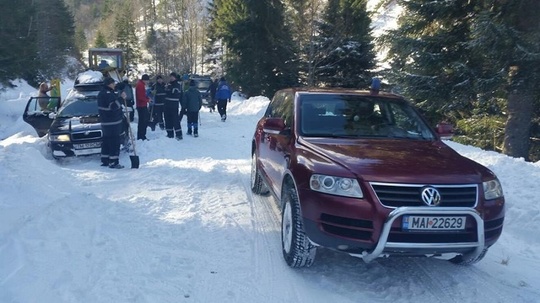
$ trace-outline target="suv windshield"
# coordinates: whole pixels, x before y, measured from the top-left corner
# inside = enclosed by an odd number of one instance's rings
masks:
[[[362,137],[405,138],[428,140],[433,140],[434,136],[429,128],[407,102],[374,96],[345,95],[333,94],[306,94],[300,96],[300,117],[299,126],[300,132],[303,136],[322,137]]]
[[[63,117],[70,117],[91,116],[98,116],[98,110],[97,99],[93,98],[77,98],[70,102],[64,107],[59,111],[58,116]]]

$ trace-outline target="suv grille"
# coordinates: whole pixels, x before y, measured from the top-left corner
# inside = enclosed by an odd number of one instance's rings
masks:
[[[405,184],[371,183],[370,183],[381,204],[387,207],[418,206],[427,206],[421,199],[421,191],[427,185]],[[441,198],[440,204],[437,206],[446,207],[472,207],[476,206],[477,200],[477,184],[466,184],[462,185],[428,185],[435,188],[439,191]]]
[[[102,137],[102,131],[100,130],[92,130],[94,131],[90,131],[82,132],[72,133],[72,140],[75,141],[82,141],[87,140],[98,139]]]

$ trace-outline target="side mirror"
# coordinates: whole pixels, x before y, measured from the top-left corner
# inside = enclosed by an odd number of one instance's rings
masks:
[[[283,119],[281,118],[267,118],[264,123],[263,126],[263,131],[270,134],[279,134],[283,131],[284,131],[286,127]]]
[[[436,125],[436,131],[438,135],[439,135],[441,139],[448,140],[452,138],[454,133],[454,129],[452,125],[450,123],[446,122],[441,122]]]

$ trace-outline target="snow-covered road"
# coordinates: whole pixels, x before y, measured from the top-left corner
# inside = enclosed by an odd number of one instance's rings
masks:
[[[166,138],[162,131],[149,132],[150,141],[136,143],[142,166],[138,169],[113,170],[99,166],[99,157],[91,157],[54,161],[47,153],[45,138],[37,138],[30,127],[25,125],[12,108],[18,106],[0,104],[0,148],[0,302],[366,302],[540,302],[540,262],[536,254],[540,249],[540,237],[536,232],[540,223],[540,206],[535,200],[540,189],[540,163],[530,163],[450,142],[451,147],[496,171],[503,185],[508,203],[508,215],[502,237],[481,263],[470,267],[457,266],[441,260],[404,258],[380,259],[368,264],[359,259],[329,251],[320,251],[312,268],[297,270],[288,268],[281,256],[279,212],[272,197],[253,196],[249,189],[251,135],[269,99],[259,97],[231,103],[227,122],[223,124],[215,113],[201,112],[200,138],[186,137],[180,142]],[[120,161],[129,168],[129,158],[124,153]]]

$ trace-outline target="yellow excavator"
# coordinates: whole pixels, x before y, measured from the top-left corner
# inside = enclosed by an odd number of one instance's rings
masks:
[[[126,70],[125,58],[125,54],[122,49],[106,48],[90,48],[88,52],[89,67],[91,70],[100,71],[102,72],[104,76],[109,76],[113,78],[116,82],[121,82]]]

